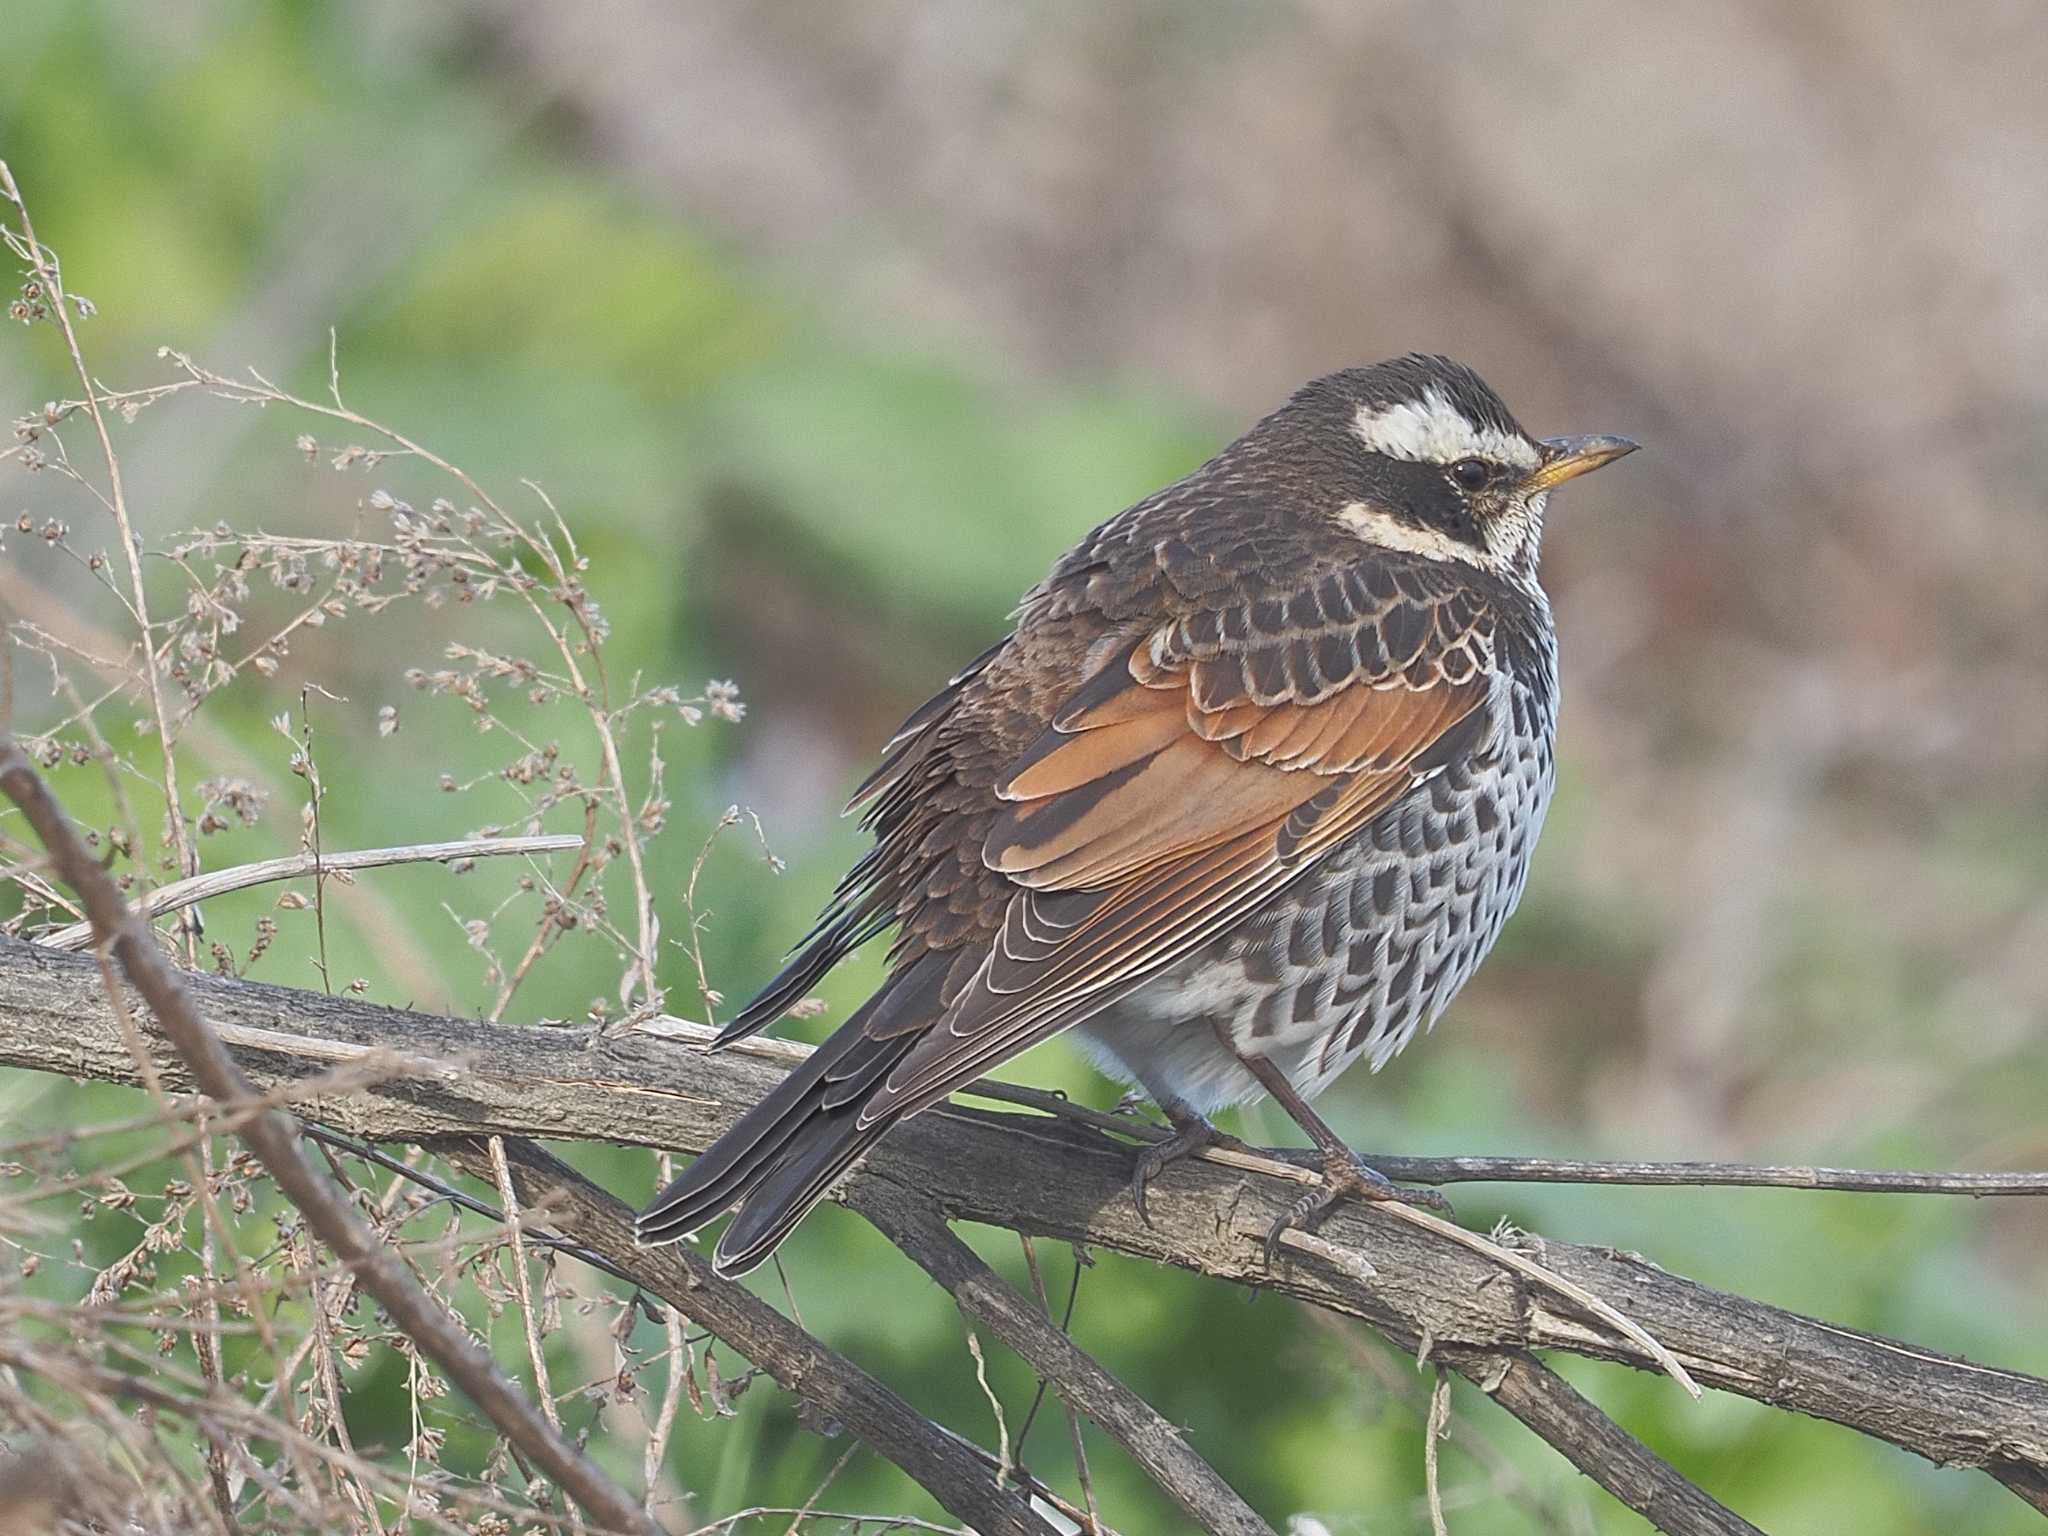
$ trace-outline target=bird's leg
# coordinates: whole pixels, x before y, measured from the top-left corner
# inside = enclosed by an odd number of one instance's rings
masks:
[[[1300,1200],[1270,1228],[1265,1245],[1266,1265],[1272,1269],[1281,1236],[1291,1227],[1312,1230],[1329,1207],[1346,1194],[1370,1201],[1389,1201],[1431,1208],[1445,1215],[1454,1214],[1448,1200],[1435,1189],[1418,1190],[1397,1185],[1367,1165],[1312,1108],[1279,1067],[1266,1057],[1239,1054],[1239,1060],[1314,1142],[1323,1159],[1323,1182]]]
[[[1224,1147],[1242,1151],[1248,1150],[1242,1140],[1221,1131],[1183,1100],[1167,1094],[1157,1101],[1175,1132],[1166,1140],[1149,1145],[1139,1154],[1130,1185],[1133,1201],[1141,1221],[1150,1226],[1147,1204],[1147,1188],[1154,1177],[1171,1162],[1206,1147]]]

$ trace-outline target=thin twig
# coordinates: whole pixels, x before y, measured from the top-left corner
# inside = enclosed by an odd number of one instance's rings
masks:
[[[284,1439],[306,1454],[336,1466],[345,1459],[338,1449],[305,1435],[287,1421],[262,1415],[234,1393],[208,1393],[202,1384],[145,1355],[129,1357],[134,1368],[122,1370],[41,1348],[18,1336],[0,1335],[0,1367],[75,1385],[89,1404],[98,1400],[111,1412],[116,1401],[128,1399],[159,1413],[186,1419],[202,1434],[220,1437],[231,1452],[239,1453],[241,1468],[294,1510],[310,1529],[322,1526],[321,1511],[307,1506],[279,1481],[267,1477],[261,1462],[246,1454],[249,1441]],[[560,1522],[546,1512],[513,1505],[475,1487],[466,1494],[471,1501],[527,1525],[538,1521],[559,1529]],[[397,1478],[372,1462],[356,1459],[355,1468],[391,1489],[385,1496],[402,1507],[407,1493]],[[429,1525],[452,1536],[466,1536],[465,1529],[427,1511]],[[162,1458],[150,1471],[180,1476],[173,1458]]]
[[[804,1515],[839,1526],[851,1534],[872,1527],[879,1528],[880,1536],[889,1536],[896,1532],[932,1533],[936,1536],[974,1536],[973,1532],[957,1526],[942,1525],[913,1516],[866,1514],[757,1505],[739,1511],[687,1532],[684,1536],[728,1536],[743,1524],[758,1519],[791,1515]]]
[[[800,1509],[796,1511],[784,1536],[798,1536],[804,1521],[814,1513],[818,1504],[833,1483],[861,1448],[859,1442],[852,1442],[835,1462]]]
[[[347,1474],[362,1513],[375,1536],[385,1536],[375,1492],[361,1472],[342,1404],[342,1390],[335,1355],[327,1299],[322,1295],[324,1280],[319,1271],[319,1257],[315,1245],[302,1233],[293,1237],[290,1249],[295,1260],[302,1263],[310,1281],[314,1372],[325,1404],[328,1429],[346,1458]]]
[[[598,806],[594,800],[585,802],[585,832],[580,838],[571,840],[565,845],[578,847],[579,854],[568,879],[560,888],[560,903],[546,903],[527,949],[507,977],[488,1015],[494,1021],[502,1018],[519,988],[545,950],[551,936],[560,931],[561,916],[585,877],[595,866],[595,854],[598,844]]]
[[[1305,1321],[1342,1349],[1356,1369],[1369,1375],[1390,1396],[1409,1406],[1419,1421],[1427,1421],[1433,1388],[1421,1389],[1415,1381],[1417,1368],[1391,1341],[1358,1328],[1352,1320],[1322,1308],[1301,1304],[1297,1309]],[[1541,1522],[1541,1528],[1551,1536],[1565,1536],[1577,1522],[1572,1517],[1586,1514],[1584,1503],[1567,1504],[1555,1491],[1538,1488],[1477,1424],[1466,1418],[1461,1443],[1468,1454],[1485,1465],[1494,1494],[1514,1508]]]
[[[1532,1356],[1517,1354],[1449,1362],[1591,1478],[1668,1536],[1766,1536],[1757,1527],[1714,1500],[1620,1426],[1553,1371]]]
[[[500,1225],[509,1225],[511,1219],[503,1209],[482,1201],[424,1169],[321,1126],[302,1123],[299,1131],[306,1139],[328,1146],[392,1172],[398,1180],[429,1191],[441,1200]],[[548,1230],[529,1226],[523,1229],[524,1240],[574,1258],[630,1284],[634,1277],[604,1254]]]
[[[1513,1156],[1408,1156],[1365,1152],[1359,1155],[1369,1166],[1398,1181],[1434,1185],[1475,1182],[1766,1188],[1855,1193],[1964,1195],[1974,1197],[2048,1195],[2048,1170],[1974,1171],[1861,1170],[1818,1165],[1691,1161],[1600,1160]],[[1058,1093],[984,1078],[957,1091],[959,1096],[1015,1105],[1141,1143],[1163,1142],[1172,1132],[1146,1120],[1080,1105]],[[1310,1153],[1276,1149],[1246,1151],[1206,1146],[1188,1154],[1187,1162],[1205,1162],[1309,1185],[1320,1181],[1319,1164]],[[812,1048],[797,1042],[757,1036],[721,1048],[725,1054],[753,1057],[789,1068],[806,1059]],[[717,1032],[697,1022],[668,1014],[641,1020],[636,1031],[708,1050]]]
[[[1600,1297],[1524,1255],[1424,1210],[1398,1202],[1385,1202],[1385,1214],[1421,1227],[1517,1272],[1542,1287],[1586,1310],[1645,1351],[1671,1378],[1697,1400],[1704,1394],[1680,1361],[1647,1330]]]
[[[313,861],[314,912],[317,947],[316,967],[325,991],[333,992],[328,957],[325,896],[329,867],[323,860],[323,840],[321,828],[321,807],[325,793],[314,747],[314,735],[310,715],[310,695],[318,686],[310,683],[300,689],[301,740],[294,755],[294,768],[301,768],[308,785],[302,840]]]
[[[1075,1261],[1070,1277],[1069,1291],[1059,1325],[1060,1332],[1070,1336],[1084,1262],[1081,1249],[1077,1246],[1072,1249]],[[1049,1380],[1042,1375],[1019,1432],[1019,1446],[1028,1444],[1030,1433],[1049,1389]]]
[[[1860,1170],[1817,1165],[1697,1161],[1605,1160],[1503,1155],[1421,1156],[1360,1152],[1361,1161],[1395,1181],[1431,1185],[1466,1183],[1542,1183],[1668,1187],[1745,1187],[1857,1193],[1962,1195],[1971,1197],[2048,1195],[2048,1170],[1979,1171]],[[1025,1107],[1144,1143],[1164,1141],[1172,1132],[1143,1119],[1093,1109],[1044,1090],[985,1080],[961,1089],[960,1094]],[[1319,1164],[1308,1152],[1202,1147],[1187,1158],[1312,1184],[1319,1180]],[[653,1033],[682,1035],[697,1028],[688,1021],[672,1020],[673,1030],[657,1019],[641,1026]],[[790,1043],[756,1038],[727,1048],[767,1056],[769,1047]]]
[[[171,1102],[136,1023],[114,984],[112,961],[103,946],[96,955],[123,1039],[149,1093],[161,1112],[168,1112]],[[225,1451],[218,1443],[210,1440],[207,1449],[209,1486],[217,1515],[227,1536],[239,1536],[239,1525],[235,1514]],[[202,1247],[202,1278],[207,1294],[202,1303],[207,1335],[217,1335],[222,1324],[217,1293],[216,1256],[209,1225]],[[196,1128],[191,1142],[182,1152],[195,1189],[203,1192],[209,1189],[211,1167],[194,1154],[211,1143],[203,1110],[195,1112]],[[194,1350],[202,1375],[211,1388],[217,1388],[223,1378],[214,1337],[195,1337]],[[259,1308],[255,1316],[266,1316]]]
[[[686,1338],[686,1320],[676,1308],[663,1308],[662,1326],[664,1331],[667,1375],[660,1407],[648,1432],[643,1449],[643,1483],[651,1514],[663,1466],[684,1397],[687,1375],[693,1368]],[[675,1177],[672,1157],[665,1151],[657,1156],[658,1185],[665,1188]]]
[[[603,655],[603,625],[580,582],[581,559],[569,530],[545,492],[530,481],[524,482],[546,509],[567,548],[566,555],[546,530],[537,532],[509,514],[467,471],[402,433],[340,404],[327,405],[287,393],[252,369],[254,384],[216,374],[168,348],[166,354],[196,385],[235,399],[281,404],[314,416],[339,421],[377,436],[456,481],[497,523],[500,530],[523,545],[554,577],[552,598],[566,608],[575,625],[576,637],[564,632],[525,584],[511,586],[549,638],[563,664],[565,689],[584,705],[600,748],[605,773],[596,790],[616,802],[618,837],[626,853],[633,886],[637,938],[620,937],[633,957],[621,990],[630,1001],[628,1012],[659,1006],[661,993],[655,973],[658,923],[646,874],[638,819],[629,798],[614,726],[617,717]]]
[[[583,838],[567,834],[466,839],[324,854],[307,852],[210,871],[154,889],[136,905],[146,920],[236,891],[321,872],[329,873],[422,863],[449,863],[467,859],[562,852],[581,847]],[[81,949],[92,941],[92,924],[83,921],[36,937],[37,944],[67,950]]]

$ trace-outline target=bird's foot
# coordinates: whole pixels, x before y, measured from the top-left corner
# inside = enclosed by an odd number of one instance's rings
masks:
[[[1132,1198],[1140,1219],[1148,1227],[1152,1225],[1147,1208],[1147,1189],[1153,1178],[1170,1163],[1207,1147],[1219,1147],[1242,1151],[1250,1150],[1243,1141],[1218,1129],[1205,1118],[1195,1115],[1173,1116],[1174,1134],[1166,1140],[1149,1145],[1139,1154],[1130,1185]]]
[[[1273,1270],[1283,1235],[1290,1230],[1313,1231],[1333,1205],[1347,1195],[1368,1201],[1398,1203],[1429,1209],[1447,1217],[1455,1214],[1450,1202],[1438,1190],[1413,1188],[1396,1184],[1366,1164],[1346,1148],[1326,1153],[1322,1166],[1322,1182],[1310,1190],[1270,1227],[1263,1247],[1266,1267]]]

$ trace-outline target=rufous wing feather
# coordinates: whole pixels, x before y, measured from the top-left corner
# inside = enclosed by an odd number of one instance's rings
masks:
[[[984,861],[1021,885],[990,956],[931,1031],[894,1067],[863,1110],[864,1119],[908,1112],[1103,1005],[1228,928],[1268,895],[1479,739],[1490,679],[1475,671],[1456,684],[1415,664],[1418,641],[1400,646],[1403,673],[1329,678],[1344,660],[1379,648],[1317,635],[1264,637],[1235,655],[1177,656],[1169,636],[1142,641],[1080,690],[1085,707],[1065,709],[997,790],[1008,805],[985,839]],[[1062,893],[1089,899],[1058,919],[1043,909]],[[1398,639],[1431,634],[1426,616],[1406,619]]]

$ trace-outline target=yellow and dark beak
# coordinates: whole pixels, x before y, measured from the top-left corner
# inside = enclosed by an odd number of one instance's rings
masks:
[[[1544,491],[1597,469],[1636,450],[1641,445],[1624,437],[1605,435],[1589,435],[1549,439],[1542,442],[1543,458],[1539,466],[1524,482],[1525,490]]]

